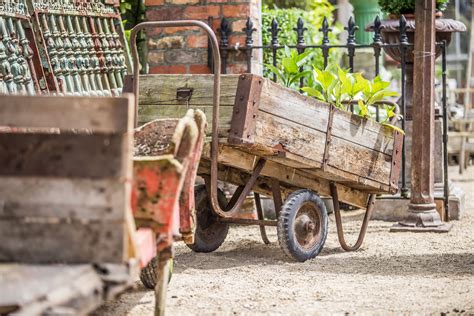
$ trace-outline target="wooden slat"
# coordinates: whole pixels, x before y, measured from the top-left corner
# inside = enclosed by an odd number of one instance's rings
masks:
[[[192,96],[189,102],[190,107],[201,105],[212,105],[213,79],[213,75],[148,75],[140,76],[140,82],[139,101],[140,105],[186,105],[186,102],[178,101],[176,97],[178,88],[193,88]],[[222,106],[226,105],[230,106],[234,105],[236,91],[239,75],[223,75],[221,78],[221,97],[220,102]]]
[[[208,119],[208,126],[206,132],[207,135],[211,135],[212,127],[212,118],[213,110],[211,105],[204,106],[170,105],[159,105],[155,104],[151,105],[139,105],[139,125],[144,124],[156,119],[167,118],[179,118],[184,117],[190,108],[202,110]],[[220,118],[219,131],[220,137],[228,137],[233,107],[231,106],[220,106]]]
[[[333,122],[332,135],[352,142],[373,150],[391,155],[393,150],[393,130],[389,127],[384,126],[372,120],[367,120],[347,112],[336,110],[334,114]]]
[[[127,97],[111,98],[87,97],[89,98],[71,97],[43,96],[2,96],[2,101],[0,107],[0,126],[40,128],[79,129],[87,129],[95,132],[112,133],[126,132],[129,124],[129,110],[133,110],[133,106],[129,108],[129,100]]]
[[[0,175],[7,176],[31,176],[91,178],[98,178],[127,176],[128,157],[127,153],[129,144],[127,137],[121,135],[109,135],[95,134],[91,135],[79,134],[40,134],[0,133]]]
[[[391,156],[367,148],[337,137],[333,137],[329,146],[329,156],[328,165],[359,177],[367,178],[385,184],[389,184],[391,168]]]
[[[61,263],[65,262],[72,263],[105,262],[120,263],[125,262],[128,244],[124,235],[125,224],[124,220],[104,221],[77,221],[65,220],[61,221],[48,218],[35,217],[19,219],[18,218],[0,219],[0,262],[45,263]]]
[[[0,177],[0,218],[42,217],[51,219],[90,220],[122,220],[124,216],[124,206],[127,201],[125,197],[125,190],[123,181],[109,179],[101,180],[56,178],[18,177]]]
[[[326,132],[327,128],[329,113],[329,106],[326,104],[313,98],[309,98],[300,94],[299,92],[285,88],[267,79],[264,79],[264,84],[262,89],[262,93],[260,101],[259,110],[280,117],[284,119],[322,132]]]
[[[8,306],[20,315],[41,315],[51,313],[55,307],[61,307],[63,312],[70,312],[76,315],[85,315],[91,312],[101,304],[103,300],[104,285],[94,268],[90,265],[76,265],[72,266],[58,265],[30,265],[8,264],[0,264],[0,314],[3,309],[7,310]]]
[[[307,127],[264,112],[259,112],[256,125],[255,138],[255,142],[271,148],[281,148],[283,152],[287,152],[304,157],[312,161],[321,163],[323,159],[326,138],[325,133]]]

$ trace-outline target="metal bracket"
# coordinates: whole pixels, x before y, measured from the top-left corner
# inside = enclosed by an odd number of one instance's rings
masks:
[[[194,88],[183,87],[181,88],[177,88],[176,97],[177,101],[180,102],[189,102],[192,96]]]

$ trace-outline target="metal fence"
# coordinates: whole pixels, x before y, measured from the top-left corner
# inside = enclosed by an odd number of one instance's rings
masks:
[[[278,50],[288,47],[301,53],[309,49],[320,50],[324,61],[324,68],[328,65],[330,51],[335,49],[344,50],[347,55],[350,72],[355,72],[356,66],[354,62],[358,49],[373,49],[374,67],[375,75],[379,75],[381,68],[381,62],[384,50],[393,49],[398,49],[400,53],[401,83],[401,95],[398,101],[402,115],[401,128],[405,130],[405,125],[407,109],[407,78],[408,50],[413,49],[414,44],[409,42],[407,19],[402,15],[399,21],[399,38],[397,43],[385,43],[382,34],[384,26],[378,15],[374,20],[371,26],[373,33],[373,40],[371,44],[357,44],[355,35],[358,29],[352,16],[344,28],[347,33],[347,39],[345,44],[330,44],[329,34],[333,30],[325,17],[320,30],[322,37],[321,44],[305,44],[304,34],[307,30],[301,17],[299,18],[294,30],[297,38],[296,43],[281,45],[279,35],[280,29],[276,18],[272,22],[270,28],[262,32],[270,32],[271,40],[270,45],[254,45],[253,34],[256,30],[251,19],[248,19],[245,27],[242,31],[246,34],[245,45],[231,46],[229,40],[233,33],[229,22],[226,18],[222,19],[219,31],[220,35],[220,47],[222,62],[222,73],[226,73],[228,57],[233,52],[245,52],[247,63],[247,72],[252,72],[252,57],[256,50],[271,51],[273,66],[278,67],[278,61],[277,54]],[[435,118],[443,120],[443,161],[444,203],[446,215],[448,215],[448,201],[449,195],[448,178],[447,131],[446,72],[446,52],[447,42],[444,40],[436,44],[437,49],[441,50],[441,67],[442,71],[441,80],[442,90],[441,113],[437,113]],[[409,192],[407,185],[406,163],[407,153],[404,145],[402,156],[401,193],[400,198],[408,198]],[[299,85],[303,86],[303,78]],[[272,79],[276,81],[276,74]]]

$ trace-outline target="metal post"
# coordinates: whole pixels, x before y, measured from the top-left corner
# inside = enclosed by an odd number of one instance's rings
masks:
[[[436,209],[434,198],[434,129],[435,125],[434,114],[434,93],[435,39],[435,0],[416,0],[416,22],[414,60],[414,103],[417,107],[417,111],[413,111],[413,119],[411,175],[411,201],[409,206],[407,219],[392,227],[391,231],[412,231],[435,232],[448,232],[452,225],[443,223]]]

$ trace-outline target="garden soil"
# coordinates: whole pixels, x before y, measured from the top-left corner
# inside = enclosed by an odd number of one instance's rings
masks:
[[[177,244],[173,278],[169,286],[167,315],[197,315],[270,314],[274,315],[329,314],[438,314],[442,313],[474,315],[474,166],[461,176],[457,174],[457,167],[450,169],[451,179],[465,191],[467,208],[461,221],[454,221],[452,230],[447,234],[423,233],[388,233],[392,223],[377,221],[370,222],[366,240],[358,252],[345,253],[338,244],[333,214],[330,218],[330,232],[324,249],[318,257],[304,263],[293,262],[286,258],[276,241],[276,228],[268,228],[271,245],[263,245],[257,227],[232,227],[227,239],[218,251],[210,254],[195,254],[183,244]],[[95,315],[152,315],[154,306],[154,293],[146,289],[137,281],[136,287],[98,310]],[[357,212],[344,218],[348,241],[356,239],[362,213]]]

